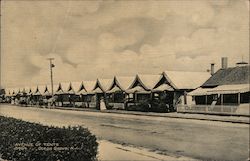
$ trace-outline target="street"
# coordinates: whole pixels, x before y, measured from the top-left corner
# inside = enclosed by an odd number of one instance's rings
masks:
[[[249,153],[249,125],[245,124],[230,123],[213,121],[193,120],[182,119],[131,115],[93,112],[50,109],[27,107],[20,107],[9,105],[0,105],[0,115],[8,116],[17,118],[32,122],[38,122],[47,125],[63,126],[74,125],[78,125],[86,127],[90,129],[90,131],[96,135],[98,139],[102,140],[102,139],[121,144],[130,145],[137,147],[143,147],[155,152],[168,155],[183,156],[204,160],[247,160]]]

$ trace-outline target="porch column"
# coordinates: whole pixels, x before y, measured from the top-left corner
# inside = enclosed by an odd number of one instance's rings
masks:
[[[187,93],[188,92],[184,91],[184,105],[188,104],[187,103]]]
[[[207,98],[207,93],[205,96],[205,103],[206,107],[205,105],[206,109],[205,107],[206,113],[208,111]]]
[[[176,92],[174,92],[173,103],[173,107],[176,108],[177,97]]]
[[[150,99],[153,99],[153,92],[151,92],[150,95]]]
[[[221,105],[223,105],[223,98],[224,98],[222,93],[221,96]]]
[[[223,96],[225,95],[221,94],[221,112],[223,112],[223,99],[224,97]]]
[[[134,101],[137,102],[137,93],[134,93]]]
[[[238,94],[238,105],[240,105],[240,91]]]

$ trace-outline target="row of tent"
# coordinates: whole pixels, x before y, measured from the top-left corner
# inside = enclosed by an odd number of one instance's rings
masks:
[[[115,76],[110,79],[98,79],[91,81],[67,82],[62,82],[55,84],[53,88],[54,94],[70,94],[83,95],[101,93],[114,93],[120,91],[128,93],[146,93],[162,91],[188,90],[192,90],[202,85],[211,75],[207,72],[195,72],[173,71],[165,71],[160,74],[152,75],[138,74],[135,76]],[[47,85],[39,85],[31,87],[15,88],[5,88],[5,96],[14,96],[18,94],[35,95],[49,96],[52,94],[51,85],[49,84]]]

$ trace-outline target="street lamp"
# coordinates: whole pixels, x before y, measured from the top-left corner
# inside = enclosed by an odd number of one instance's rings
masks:
[[[51,81],[51,85],[52,99],[54,95],[53,88],[53,72],[52,68],[55,67],[55,66],[52,61],[55,59],[53,58],[47,58],[48,61],[49,59],[50,65],[50,73]]]

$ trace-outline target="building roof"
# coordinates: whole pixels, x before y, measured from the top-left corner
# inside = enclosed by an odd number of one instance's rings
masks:
[[[221,85],[239,84],[248,84],[249,82],[249,77],[250,71],[249,73],[250,66],[248,65],[246,66],[242,66],[232,67],[224,69],[221,69],[219,70],[203,84],[202,87],[216,86]]]
[[[195,72],[177,71],[164,71],[163,74],[167,79],[172,86],[176,89],[195,89],[200,86],[211,76],[210,73],[206,72]]]

